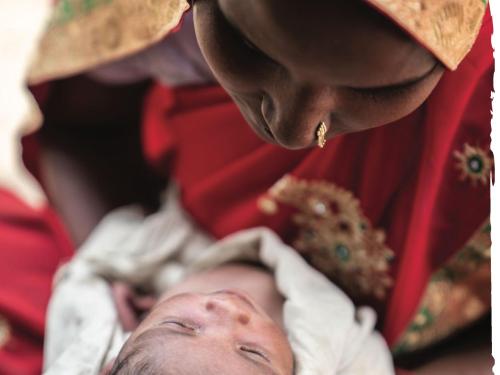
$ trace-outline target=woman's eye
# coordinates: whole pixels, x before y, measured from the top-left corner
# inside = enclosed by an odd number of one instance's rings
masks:
[[[245,46],[254,51],[260,54],[262,54],[261,50],[256,47],[253,43],[246,38],[242,36],[240,36],[242,40],[245,45]]]
[[[383,87],[375,88],[350,88],[351,92],[353,92],[357,95],[374,101],[378,101],[396,99],[400,98],[404,96],[413,92],[418,89],[421,83],[425,82],[427,78],[431,76],[440,65],[439,63],[436,63],[424,76],[411,82],[406,83],[402,84]]]
[[[413,85],[409,85],[397,87],[391,87],[375,89],[352,89],[356,94],[364,98],[375,101],[383,100],[387,100],[400,97],[412,91],[412,90],[416,86],[412,84]]]

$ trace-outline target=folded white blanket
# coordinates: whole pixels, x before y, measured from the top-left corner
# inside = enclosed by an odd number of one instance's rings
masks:
[[[74,259],[60,270],[56,278],[54,293],[49,307],[45,359],[46,375],[98,374],[100,369],[117,355],[127,336],[121,329],[106,276],[136,285],[153,286],[158,292],[165,291],[188,275],[234,260],[257,260],[273,270],[278,289],[285,298],[284,322],[296,361],[297,375],[339,374],[346,375],[385,375],[394,374],[391,356],[383,338],[374,330],[376,316],[371,308],[356,309],[348,297],[325,277],[307,264],[294,250],[286,245],[269,229],[257,228],[240,232],[216,243],[199,230],[186,216],[176,202],[175,194],[171,194],[164,209],[146,219],[139,210],[132,208],[120,209],[106,217]]]

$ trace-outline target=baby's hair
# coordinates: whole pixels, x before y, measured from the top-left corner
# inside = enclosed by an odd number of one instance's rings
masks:
[[[147,350],[142,344],[136,345],[132,342],[130,346],[126,344],[120,352],[109,374],[110,375],[155,375],[164,374],[164,370],[160,369],[157,362],[154,357],[151,350]]]

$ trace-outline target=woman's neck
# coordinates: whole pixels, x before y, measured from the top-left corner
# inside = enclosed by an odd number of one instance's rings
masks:
[[[276,323],[283,327],[282,313],[284,300],[278,291],[272,274],[264,269],[255,266],[244,264],[227,264],[189,277],[162,295],[161,299],[166,299],[176,294],[188,292],[207,293],[225,289],[238,289],[243,291],[253,298],[255,302],[259,304]]]

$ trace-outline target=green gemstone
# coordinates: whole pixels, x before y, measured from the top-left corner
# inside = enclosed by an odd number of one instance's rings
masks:
[[[304,237],[306,241],[310,241],[315,239],[316,236],[315,232],[311,229],[306,229],[304,232]]]
[[[337,257],[343,262],[347,262],[350,258],[350,252],[348,248],[344,245],[342,244],[338,244],[334,247],[334,251]]]
[[[63,0],[61,5],[62,9],[62,18],[67,19],[69,19],[73,17],[74,15],[74,9],[72,4],[67,0]]]
[[[419,330],[424,329],[428,327],[433,324],[434,320],[434,316],[433,315],[429,310],[428,308],[422,308],[420,312],[418,317],[420,318],[416,325],[417,326]]]
[[[470,172],[478,174],[481,173],[484,167],[484,163],[482,159],[478,156],[473,156],[468,159],[467,164]]]
[[[95,5],[96,1],[97,0],[84,0],[83,3],[84,9],[87,11],[91,10]]]
[[[489,223],[483,228],[482,232],[483,230],[483,233],[491,233],[491,223]]]

